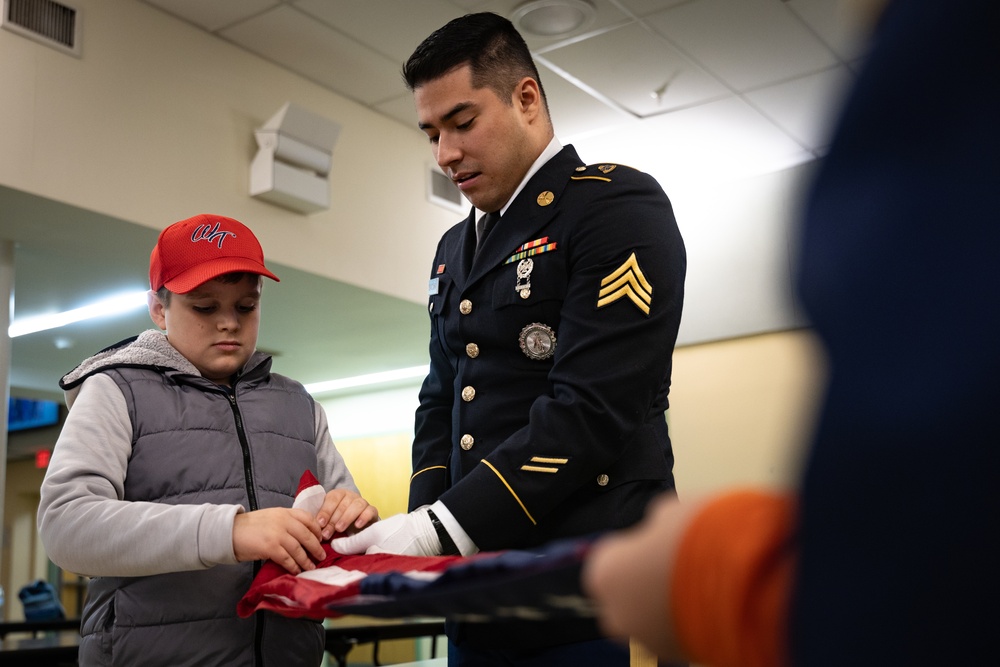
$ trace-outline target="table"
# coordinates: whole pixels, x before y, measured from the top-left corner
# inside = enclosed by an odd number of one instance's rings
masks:
[[[60,631],[27,638],[0,638],[0,661],[6,667],[76,667],[80,639],[78,631]]]
[[[347,667],[347,655],[354,646],[370,642],[374,644],[373,663],[377,666],[381,664],[378,658],[378,643],[383,640],[439,636],[444,634],[444,620],[440,618],[416,618],[396,620],[387,620],[371,618],[348,618],[342,619],[333,619],[327,627],[325,649],[336,660],[338,667]],[[435,658],[435,648],[432,643],[432,658]]]
[[[61,619],[57,620],[0,622],[0,640],[4,639],[8,634],[17,633],[31,633],[33,637],[37,637],[39,633],[50,631],[63,631],[72,630],[79,631],[80,623],[80,619]]]
[[[57,667],[77,665],[80,619],[67,619],[56,621],[29,621],[0,623],[0,661],[4,666]],[[339,667],[346,667],[348,654],[357,644],[374,643],[373,661],[376,666],[380,664],[378,657],[378,643],[385,640],[440,636],[444,634],[444,620],[439,618],[416,618],[397,620],[351,617],[331,620],[325,631],[325,649],[333,658]],[[13,635],[31,634],[31,637],[7,637]],[[431,658],[436,658],[433,644]]]

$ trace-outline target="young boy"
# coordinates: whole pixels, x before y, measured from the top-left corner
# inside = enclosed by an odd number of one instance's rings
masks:
[[[279,280],[264,266],[260,244],[248,228],[236,220],[214,215],[200,215],[172,224],[161,233],[150,258],[149,314],[161,331],[150,330],[97,353],[60,380],[71,407],[42,485],[38,521],[41,538],[50,558],[62,568],[92,577],[82,619],[80,665],[319,665],[324,651],[321,624],[263,613],[246,620],[237,617],[236,607],[263,559],[273,559],[293,573],[314,569],[313,560],[325,557],[321,542],[335,532],[354,531],[378,519],[377,510],[363,499],[330,436],[325,413],[299,383],[270,372],[271,357],[256,351],[263,277]],[[318,517],[291,508],[300,475],[308,468],[329,491]]]

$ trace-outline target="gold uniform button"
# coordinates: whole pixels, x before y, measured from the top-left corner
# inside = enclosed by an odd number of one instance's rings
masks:
[[[476,390],[471,386],[467,386],[462,389],[462,399],[467,402],[471,401],[475,398]]]
[[[602,474],[597,477],[597,484],[602,487],[607,486],[610,480],[609,476],[606,474]]]
[[[472,303],[469,299],[465,299],[460,302],[459,309],[461,314],[466,315],[470,314],[472,310]]]
[[[466,346],[466,353],[468,357],[473,358],[477,358],[479,355],[479,348],[477,344],[473,343],[468,343]]]
[[[470,450],[473,446],[475,441],[473,437],[469,434],[465,434],[461,437],[460,444],[461,448],[466,451]]]

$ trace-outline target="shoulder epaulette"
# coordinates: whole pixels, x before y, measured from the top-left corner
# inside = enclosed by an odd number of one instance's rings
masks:
[[[576,174],[570,177],[571,180],[595,180],[605,182],[612,182],[611,174],[619,167],[628,168],[618,164],[608,163],[600,163],[592,165],[575,167]]]

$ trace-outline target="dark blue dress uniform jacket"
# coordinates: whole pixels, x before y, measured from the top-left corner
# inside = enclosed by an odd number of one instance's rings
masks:
[[[868,61],[843,112],[838,131],[815,185],[803,233],[799,289],[814,326],[826,345],[831,376],[804,482],[799,563],[792,618],[794,666],[978,665],[997,664],[996,628],[1000,620],[1000,485],[1000,222],[997,211],[1000,176],[1000,3],[977,0],[903,0],[890,3],[875,35]]]
[[[672,353],[680,321],[686,258],[669,200],[652,176],[615,164],[584,166],[572,146],[565,147],[529,180],[475,255],[474,214],[448,231],[440,241],[431,271],[429,310],[431,323],[430,372],[423,385],[416,415],[410,509],[441,499],[482,551],[528,547],[559,538],[627,526],[639,520],[650,497],[673,488],[673,458],[664,413],[668,405]],[[549,358],[532,358],[521,346],[521,337],[533,324],[552,345]],[[548,249],[529,257],[533,268],[526,280],[518,280],[519,250],[530,245]],[[524,344],[535,357],[541,357],[530,336]]]

